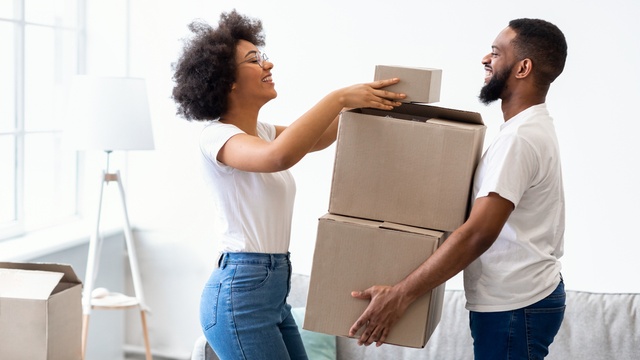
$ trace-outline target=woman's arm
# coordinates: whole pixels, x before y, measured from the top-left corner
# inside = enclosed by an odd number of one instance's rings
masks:
[[[231,137],[218,153],[218,160],[227,165],[244,171],[261,172],[275,172],[285,170],[297,164],[308,152],[325,148],[335,141],[338,123],[337,117],[344,108],[370,107],[379,109],[390,110],[401,104],[395,100],[404,99],[405,95],[382,90],[381,88],[397,83],[400,79],[390,79],[355,85],[334,91],[326,96],[288,127],[276,127],[276,139],[270,142],[247,134],[239,134]]]

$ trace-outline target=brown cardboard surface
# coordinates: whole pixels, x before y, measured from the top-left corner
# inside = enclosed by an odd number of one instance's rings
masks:
[[[9,280],[18,277],[25,281],[19,286],[29,289],[43,288],[45,291],[33,292],[14,291],[0,292],[0,358],[16,360],[70,360],[81,359],[81,341],[82,319],[81,297],[82,285],[71,266],[62,264],[34,263],[18,263],[0,262],[0,268],[4,276],[0,276],[1,288],[15,286]],[[52,279],[60,279],[57,283],[52,283]]]
[[[375,69],[374,80],[380,80],[394,78],[399,78],[400,82],[396,84],[386,87],[385,90],[400,93],[404,93],[408,96],[401,101],[409,103],[413,102],[420,103],[432,103],[440,101],[440,94],[442,74],[442,70],[431,68],[382,65],[377,65]]]
[[[452,231],[465,222],[468,212],[473,175],[481,154],[486,129],[478,113],[417,104],[404,104],[392,111],[368,109],[355,109],[343,113],[340,122],[328,212],[341,215],[396,223],[445,231]]]
[[[303,329],[339,336],[348,336],[349,329],[366,308],[369,301],[352,298],[350,294],[352,290],[363,290],[373,285],[391,285],[401,280],[428,258],[436,249],[444,238],[444,233],[409,227],[398,227],[393,224],[328,214],[319,219],[317,238],[310,280],[310,285]],[[387,343],[403,346],[420,348],[424,346],[440,319],[444,284],[420,298],[411,305],[389,333]]]

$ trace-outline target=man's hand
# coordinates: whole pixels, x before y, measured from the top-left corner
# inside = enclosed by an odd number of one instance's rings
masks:
[[[354,291],[350,294],[355,298],[371,300],[367,308],[350,329],[349,336],[354,337],[359,330],[364,327],[364,330],[358,340],[358,344],[367,346],[375,342],[377,347],[382,345],[386,339],[392,325],[402,316],[409,304],[405,300],[401,293],[395,287],[387,286],[374,286],[362,291]]]

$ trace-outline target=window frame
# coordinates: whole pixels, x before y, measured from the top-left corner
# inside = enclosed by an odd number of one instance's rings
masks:
[[[27,129],[25,116],[26,92],[26,75],[28,70],[25,65],[27,44],[26,34],[29,27],[41,27],[73,33],[76,42],[75,46],[76,68],[74,73],[67,75],[84,74],[86,67],[86,0],[62,0],[66,3],[75,4],[76,11],[75,18],[75,25],[26,21],[26,2],[31,0],[13,0],[13,18],[0,17],[0,23],[11,24],[13,28],[13,42],[7,45],[13,47],[13,63],[14,110],[13,129],[0,130],[0,137],[12,137],[14,150],[13,164],[14,168],[13,179],[14,186],[13,201],[14,219],[4,222],[0,219],[0,241],[24,235],[31,231],[39,230],[39,228],[27,228],[26,213],[26,207],[34,204],[25,204],[25,164],[26,138],[31,135],[44,134],[56,135],[61,133],[62,129],[53,127],[52,128],[31,130]],[[79,217],[81,198],[80,186],[76,186],[73,190],[75,198],[73,202],[73,213],[69,215],[69,220]],[[74,176],[77,185],[81,183],[83,163],[79,153],[75,151],[75,172]],[[54,41],[54,50],[59,51],[64,43]],[[46,226],[60,225],[48,220]],[[54,74],[58,74],[58,69],[54,69]],[[44,176],[43,181],[51,180]],[[63,90],[68,91],[68,87]]]

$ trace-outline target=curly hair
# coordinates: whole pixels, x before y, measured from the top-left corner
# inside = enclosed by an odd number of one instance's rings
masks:
[[[567,54],[567,43],[564,35],[556,25],[540,19],[516,19],[509,22],[509,27],[513,29],[517,34],[513,42],[516,54],[520,59],[529,58],[535,64],[534,69],[536,73],[537,82],[540,86],[547,87],[562,73],[565,65]]]
[[[242,39],[260,47],[264,46],[265,40],[261,21],[238,14],[234,8],[230,13],[221,13],[217,29],[202,21],[194,21],[187,27],[195,35],[190,39],[185,40],[182,53],[177,62],[171,65],[174,71],[173,79],[175,83],[172,93],[172,97],[178,106],[176,114],[188,120],[206,121],[219,119],[222,114],[226,112],[228,105],[228,96],[235,81],[235,77],[237,64],[235,58],[237,44]]]

